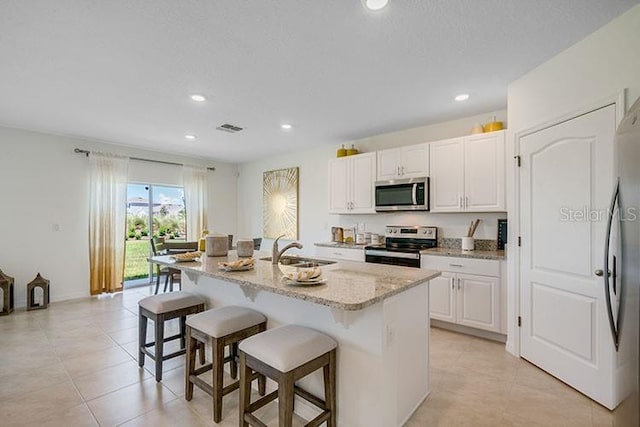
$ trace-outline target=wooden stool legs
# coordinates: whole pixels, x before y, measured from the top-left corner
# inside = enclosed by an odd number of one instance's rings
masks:
[[[239,426],[246,427],[250,425],[265,425],[251,413],[277,398],[279,402],[279,427],[291,427],[293,422],[294,404],[295,394],[303,398],[324,411],[305,426],[317,426],[326,421],[328,427],[336,427],[336,350],[334,349],[288,372],[281,372],[244,352],[240,351],[240,375]],[[251,384],[249,379],[253,377],[256,372],[265,375],[278,383],[278,390],[271,393],[252,403],[250,398],[251,394]],[[296,381],[320,368],[323,368],[325,401],[295,385]]]
[[[187,325],[186,330],[187,347],[186,351],[185,398],[188,402],[193,399],[194,384],[212,397],[213,403],[213,421],[219,423],[222,419],[222,412],[223,396],[237,389],[241,383],[237,380],[225,387],[223,383],[224,375],[224,364],[229,361],[231,377],[235,379],[238,375],[238,344],[240,340],[266,330],[266,322],[219,338],[207,336],[203,333]],[[212,363],[196,368],[195,364],[196,358],[195,352],[198,347],[204,349],[205,341],[210,342],[212,349]],[[257,373],[249,376],[248,383],[250,388],[252,379],[257,379],[259,391],[264,396],[266,389],[266,377]],[[212,370],[212,387],[197,376]],[[225,357],[224,353],[225,347],[229,347],[229,355]],[[200,363],[204,365],[203,351],[200,351],[201,357]]]

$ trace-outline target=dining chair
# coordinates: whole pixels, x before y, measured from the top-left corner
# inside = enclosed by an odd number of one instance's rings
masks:
[[[181,282],[180,277],[181,271],[170,267],[162,266],[155,264],[156,274],[156,284],[154,294],[158,294],[161,277],[165,277],[164,287],[163,292],[167,292],[168,288],[173,292],[173,283],[177,281],[180,283],[180,290],[181,288]],[[165,255],[166,251],[164,238],[154,237],[150,240],[153,256]]]

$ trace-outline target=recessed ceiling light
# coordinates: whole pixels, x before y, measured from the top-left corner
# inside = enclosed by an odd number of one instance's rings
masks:
[[[457,101],[464,101],[468,99],[469,97],[469,95],[467,94],[460,94],[455,97],[456,102]]]
[[[370,10],[375,11],[379,10],[383,8],[387,5],[388,1],[389,0],[364,0],[364,3],[366,7]]]
[[[285,123],[286,124],[282,124],[281,127],[284,130],[288,130],[292,129],[292,125],[291,124]]]
[[[185,134],[185,139],[190,140],[195,140],[197,137],[195,135],[191,134],[187,134],[186,136]]]
[[[207,99],[206,98],[204,95],[200,94],[194,94],[190,95],[190,97],[193,101],[199,102],[203,102]]]

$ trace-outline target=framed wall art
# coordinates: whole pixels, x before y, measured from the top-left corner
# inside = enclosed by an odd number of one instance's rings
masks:
[[[298,187],[299,167],[290,168],[263,172],[263,237],[274,239],[284,234],[284,239],[289,240],[298,240]]]

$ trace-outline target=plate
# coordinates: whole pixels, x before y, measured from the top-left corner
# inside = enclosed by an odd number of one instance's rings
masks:
[[[198,262],[200,261],[200,257],[190,258],[177,258],[171,257],[176,263],[191,262]]]
[[[294,280],[289,278],[285,276],[284,280],[288,285],[301,286],[313,286],[323,284],[327,282],[326,278],[319,278],[308,280]]]
[[[232,267],[227,267],[223,266],[217,267],[220,269],[219,270],[227,272],[240,271],[247,271],[252,269],[255,267],[252,265],[248,265],[250,266]]]

